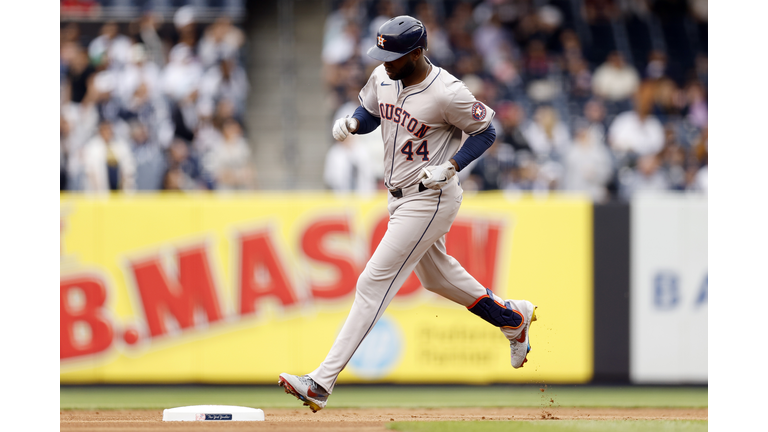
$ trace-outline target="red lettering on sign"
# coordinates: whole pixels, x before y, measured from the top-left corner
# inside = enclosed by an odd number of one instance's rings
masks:
[[[452,256],[481,284],[485,287],[493,290],[497,250],[501,228],[500,223],[496,222],[472,220],[462,220],[456,219],[446,237],[446,252]]]
[[[329,264],[337,269],[339,276],[335,282],[324,285],[311,283],[311,292],[315,298],[341,298],[354,291],[358,274],[357,266],[351,258],[334,253],[327,248],[326,239],[335,234],[340,234],[350,238],[350,228],[348,222],[345,218],[323,220],[312,223],[305,231],[302,236],[302,249],[306,256],[316,261]]]
[[[283,266],[275,250],[268,231],[265,230],[242,235],[240,239],[240,255],[241,259],[240,272],[240,314],[244,315],[256,312],[256,301],[264,297],[276,297],[285,307],[294,304],[297,300]]]
[[[193,328],[195,324],[195,311],[201,309],[206,313],[208,323],[221,320],[222,316],[218,298],[210,270],[208,257],[204,245],[177,251],[178,267],[178,280],[170,279],[164,270],[159,255],[131,263],[138,291],[140,295],[151,337],[161,336],[168,333],[165,320],[170,315],[175,319],[181,329]]]
[[[60,280],[60,359],[65,359],[99,353],[109,348],[113,340],[113,329],[110,321],[105,314],[105,305],[107,294],[105,286],[102,280],[94,276],[80,276]],[[78,323],[86,325],[89,329],[87,340],[77,340],[76,327]]]
[[[385,215],[376,225],[372,233],[370,248],[371,257],[384,236],[386,232],[389,219],[388,215]],[[421,283],[415,273],[413,271],[406,280],[396,295],[397,296],[402,297],[410,295],[418,291],[422,288]]]

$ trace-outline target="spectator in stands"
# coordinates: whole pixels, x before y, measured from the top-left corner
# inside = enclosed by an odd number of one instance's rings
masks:
[[[645,78],[649,80],[657,80],[667,76],[668,63],[667,56],[664,52],[657,50],[652,50],[648,55],[648,61],[645,70]]]
[[[164,92],[174,104],[182,100],[189,97],[198,87],[204,71],[198,60],[193,54],[192,48],[182,42],[174,47],[169,56],[169,62],[164,68],[161,76],[161,80]]]
[[[173,167],[168,169],[165,173],[163,177],[163,181],[162,190],[169,191],[180,191],[187,190],[186,185],[189,183],[185,181],[185,177],[183,172],[177,167]]]
[[[506,190],[515,191],[531,191],[542,192],[549,191],[551,185],[546,176],[542,174],[539,166],[531,154],[525,152],[521,153],[516,153],[514,162],[515,166],[511,173],[513,179],[512,183],[508,184]]]
[[[502,94],[498,96],[508,98],[524,92],[524,83],[522,78],[510,55],[506,55],[500,55],[497,62],[493,65],[493,69],[490,72],[494,80],[491,80],[485,84],[485,88],[489,90],[495,88],[499,90]],[[493,104],[496,100],[490,95],[486,102]],[[462,61],[472,61],[472,58],[464,57]],[[548,97],[544,94],[544,98]],[[508,47],[506,44],[504,47]]]
[[[564,154],[570,145],[570,135],[567,126],[560,119],[557,113],[552,106],[545,105],[536,109],[534,116],[534,122],[528,124],[523,133],[534,154],[541,160],[550,159],[558,160]]]
[[[526,80],[531,81],[548,78],[548,75],[550,71],[550,59],[543,42],[537,39],[533,39],[526,48],[524,59],[524,76]]]
[[[201,101],[205,101],[211,103],[215,101],[226,100],[230,101],[233,105],[238,116],[242,116],[245,110],[246,98],[248,94],[249,87],[249,83],[244,69],[238,65],[233,58],[221,59],[216,66],[209,68],[202,78],[200,84],[200,93]]]
[[[655,81],[655,95],[653,109],[653,115],[657,118],[664,124],[673,121],[677,121],[682,118],[686,105],[685,95],[678,89],[674,81],[667,77],[663,77]]]
[[[120,101],[122,106],[127,108],[131,106],[136,92],[139,86],[143,84],[146,88],[145,90],[148,95],[156,94],[160,89],[160,68],[154,63],[147,61],[146,51],[143,44],[136,43],[131,46],[130,52],[129,61],[117,74],[116,95]]]
[[[356,22],[350,21],[343,26],[343,31],[328,41],[324,45],[321,55],[325,63],[331,65],[339,65],[345,63],[358,53],[360,47],[359,42],[361,38],[361,31],[359,26]]]
[[[85,97],[89,86],[95,73],[95,67],[91,64],[86,51],[78,46],[73,46],[68,59],[65,87],[63,100],[65,104],[69,102],[80,104]]]
[[[618,102],[628,100],[637,90],[640,83],[640,76],[634,68],[626,63],[621,53],[617,51],[613,51],[609,55],[606,61],[595,70],[592,81],[592,87],[595,95],[611,102]]]
[[[695,62],[695,72],[697,80],[703,85],[705,89],[708,87],[708,59],[706,55],[701,54],[696,57]]]
[[[368,153],[359,141],[357,136],[352,136],[341,142],[334,142],[326,155],[323,178],[327,187],[337,193],[345,193],[354,192],[363,194],[373,192],[376,188],[376,171],[372,165]]]
[[[497,133],[503,142],[510,144],[515,151],[523,151],[532,152],[532,151],[525,134],[522,132],[524,121],[525,112],[516,104],[509,101],[504,101],[496,108],[497,118],[501,125]]]
[[[700,133],[696,140],[696,144],[694,145],[692,154],[695,158],[697,164],[706,165],[708,162],[708,128],[709,127],[705,126]]]
[[[88,48],[88,54],[91,60],[95,64],[101,63],[102,56],[108,56],[110,60],[110,64],[112,68],[119,69],[129,61],[131,44],[130,38],[119,33],[119,29],[117,23],[113,21],[109,21],[102,26],[101,33],[98,37],[92,40]]]
[[[473,37],[474,50],[483,58],[486,70],[493,70],[494,66],[501,60],[499,56],[507,47],[512,36],[502,27],[498,14],[491,12],[487,19],[479,25],[472,35]]]
[[[188,142],[193,141],[197,120],[197,105],[199,98],[199,85],[203,71],[198,61],[192,55],[191,50],[185,47],[181,48],[172,53],[169,63],[164,70],[162,79],[165,90],[170,99],[171,120],[174,125],[174,136],[181,138]]]
[[[455,57],[450,44],[448,33],[437,16],[433,5],[425,2],[418,5],[416,10],[415,17],[423,22],[429,36],[429,57],[432,62],[438,66],[443,67],[451,67]],[[374,29],[373,33],[374,37],[379,27],[374,28],[372,26],[368,28]],[[367,43],[362,46],[370,46]],[[389,15],[393,17],[398,15]]]
[[[560,45],[562,50],[561,55],[565,65],[565,69],[568,69],[569,62],[576,60],[584,61],[582,46],[577,34],[573,29],[565,29],[561,32],[560,39]]]
[[[560,9],[556,6],[550,4],[541,6],[536,10],[537,22],[537,27],[536,32],[532,37],[542,40],[549,52],[558,53],[562,51],[561,38],[562,31],[563,15]]]
[[[62,105],[60,111],[62,124],[60,129],[62,142],[66,149],[67,173],[67,190],[82,190],[84,186],[83,150],[84,146],[93,136],[98,128],[99,115],[94,103],[94,97],[95,89],[91,85],[81,103],[66,103]]]
[[[125,142],[116,138],[113,132],[111,123],[103,120],[99,125],[98,134],[91,139],[84,147],[84,154],[85,190],[93,192],[121,191],[130,191],[135,189],[135,161],[129,145]]]
[[[690,183],[688,190],[696,192],[701,192],[705,194],[708,192],[708,165],[704,165],[704,166],[697,170],[695,172]]]
[[[163,19],[154,12],[148,11],[132,22],[129,26],[129,33],[136,43],[142,44],[146,51],[147,61],[154,63],[157,67],[162,67],[166,64],[163,43],[158,33],[159,23]]]
[[[207,189],[204,180],[203,171],[200,163],[196,156],[191,152],[188,144],[184,141],[178,138],[173,140],[168,150],[168,167],[165,178],[164,183],[170,182],[173,190],[194,190]]]
[[[511,173],[514,167],[515,156],[515,152],[511,145],[500,141],[497,135],[497,139],[491,147],[477,159],[471,168],[471,172],[468,181],[472,183],[468,189],[483,190],[494,190],[507,189],[513,180]],[[465,187],[463,182],[461,187]]]
[[[60,115],[60,191],[64,191],[68,189],[67,185],[68,177],[68,165],[70,141],[70,134],[69,125],[63,115]]]
[[[216,105],[215,118],[219,119],[219,123],[223,129],[224,121],[228,119],[234,119],[238,121],[242,124],[242,118],[238,117],[233,104],[230,100],[222,99]]]
[[[342,34],[347,23],[352,22],[362,23],[365,19],[365,13],[360,0],[343,0],[340,5],[327,16],[324,27],[323,42],[324,47]],[[390,19],[395,15],[385,18]]]
[[[121,106],[117,93],[119,69],[111,67],[112,64],[110,56],[106,54],[100,57],[100,63],[97,64],[92,83],[89,87],[89,91],[92,91],[93,100],[95,103],[100,117],[114,123],[119,121],[120,110]]]
[[[586,56],[592,63],[601,61],[607,57],[607,56],[614,47],[614,41],[612,35],[611,23],[618,18],[619,10],[618,5],[619,1],[615,0],[582,0],[582,15],[590,31],[592,40],[590,45],[587,50]]]
[[[670,134],[669,140],[660,154],[661,164],[661,170],[668,179],[670,189],[675,190],[685,190],[687,181],[686,176],[686,169],[685,165],[687,161],[686,152],[674,137],[674,133],[670,128],[668,134]]]
[[[207,68],[217,65],[221,60],[228,59],[237,59],[240,49],[244,43],[245,39],[245,35],[241,30],[234,26],[229,18],[225,17],[218,17],[216,21],[205,29],[203,36],[199,42],[198,51],[200,60],[203,66]]]
[[[580,106],[592,97],[592,75],[585,60],[581,58],[573,58],[567,62],[568,70],[568,87],[569,97]]]
[[[661,122],[651,114],[654,95],[654,88],[652,82],[645,82],[638,90],[635,96],[635,106],[633,110],[619,114],[610,125],[608,136],[610,147],[619,158],[635,155],[655,155],[662,149],[664,142],[664,131]]]
[[[660,164],[659,157],[655,154],[647,154],[638,158],[636,171],[626,167],[619,173],[620,189],[621,196],[626,200],[630,200],[635,193],[643,191],[662,191],[669,190],[671,186],[667,178],[660,169]]]
[[[131,146],[136,165],[136,189],[146,191],[161,189],[164,174],[166,170],[166,165],[163,153],[159,145],[151,139],[146,125],[138,121],[133,121],[130,126],[131,136]]]
[[[589,123],[581,121],[576,127],[575,137],[573,145],[569,147],[565,154],[564,161],[565,174],[562,189],[572,191],[580,191],[588,193],[595,202],[605,202],[608,198],[607,186],[611,178],[613,169],[611,155],[605,143],[599,140],[599,136],[591,132]]]
[[[77,23],[69,23],[60,30],[60,85],[64,86],[70,64],[78,52],[81,48],[79,43],[80,31],[79,27]]]
[[[533,122],[528,124],[523,131],[536,159],[537,169],[537,184],[546,185],[543,189],[552,190],[559,188],[564,174],[563,157],[571,145],[571,140],[568,128],[560,119],[553,107],[548,105],[543,105],[536,109]]]
[[[685,91],[686,101],[688,105],[688,109],[687,120],[694,126],[700,129],[706,128],[708,124],[708,108],[705,90],[701,83],[697,81],[693,81],[688,84]]]
[[[122,115],[127,119],[134,119],[143,123],[149,128],[151,135],[158,136],[163,127],[170,127],[167,112],[162,105],[162,100],[158,100],[157,95],[153,96],[150,92],[146,83],[141,82],[127,103],[123,108]],[[169,142],[158,140],[158,144],[165,148]]]
[[[548,51],[553,51],[558,44],[557,39],[562,19],[562,15],[559,9],[550,5],[546,5],[538,7],[539,5],[528,4],[519,4],[519,8],[517,13],[523,15],[513,28],[515,31],[515,40],[518,45],[522,47],[527,47],[534,40],[538,40],[544,43]]]
[[[702,192],[706,193],[708,188],[708,128],[704,127],[690,153],[686,175],[686,189],[692,191]]]
[[[205,161],[209,153],[222,141],[221,128],[223,121],[215,111],[214,105],[209,101],[202,101],[198,106],[198,118],[197,127],[195,131],[192,146],[194,152],[199,155],[201,160]]]
[[[524,58],[524,71],[523,75],[527,84],[527,94],[534,102],[550,102],[560,95],[561,85],[550,76],[552,72],[554,60],[547,52],[544,42],[538,39],[533,39],[528,44]]]
[[[253,173],[250,160],[251,152],[249,147],[242,134],[242,128],[236,120],[229,118],[224,121],[222,127],[222,140],[212,151],[206,164],[215,182],[216,190],[229,190],[246,189],[252,187],[253,179]]]
[[[584,120],[588,123],[589,133],[593,134],[593,138],[607,146],[606,139],[606,108],[600,99],[592,98],[584,106],[583,115],[584,113]]]
[[[478,69],[483,62],[481,58],[474,48],[472,33],[475,31],[475,23],[473,15],[472,6],[468,3],[461,2],[455,5],[453,13],[449,18],[447,28],[450,42],[457,60],[464,57],[472,57],[476,56],[478,61],[475,65]],[[459,71],[457,64],[456,70],[460,77],[463,73]]]
[[[464,82],[468,89],[476,98],[478,100],[489,101],[486,103],[491,104],[490,99],[494,99],[493,95],[488,93],[489,88],[486,84],[486,81],[478,76],[473,74],[469,74],[462,77],[462,81]]]
[[[188,47],[193,48],[195,44],[194,40],[196,37],[196,10],[194,6],[190,4],[186,4],[175,11],[173,21],[174,26],[180,38],[180,43],[185,43]]]

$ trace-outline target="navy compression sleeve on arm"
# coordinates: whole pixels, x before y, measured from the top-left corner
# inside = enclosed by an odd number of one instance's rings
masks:
[[[471,136],[467,139],[462,147],[453,158],[458,165],[460,171],[471,162],[479,157],[494,143],[496,136],[496,131],[492,124],[489,124],[488,129],[477,135]]]
[[[358,128],[355,134],[366,134],[371,132],[377,128],[380,124],[381,120],[369,113],[366,109],[359,105],[352,117],[358,120],[359,124]]]

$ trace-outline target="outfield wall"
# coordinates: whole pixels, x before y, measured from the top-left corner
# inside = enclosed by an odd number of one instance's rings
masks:
[[[594,206],[594,361],[594,382],[649,384],[704,384],[708,383],[707,364],[708,351],[707,336],[708,299],[707,254],[707,198],[700,195],[672,193],[638,194],[631,203],[613,203]]]
[[[698,195],[639,195],[631,203],[631,248],[630,373],[632,382],[647,384],[657,383],[678,384],[689,383],[706,384],[708,380],[708,234],[707,199]]]
[[[386,195],[345,200],[327,194],[282,194],[167,196],[120,196],[96,198],[62,195],[61,326],[61,383],[273,383],[280,372],[307,373],[323,360],[348,312],[353,297],[356,278],[387,227]],[[459,260],[479,281],[504,297],[531,299],[540,306],[531,355],[532,366],[517,370],[510,368],[508,343],[500,331],[458,306],[423,289],[412,275],[340,377],[340,382],[446,383],[539,382],[588,383],[593,373],[592,276],[592,204],[584,197],[532,198],[506,198],[500,194],[484,194],[466,199],[446,241],[447,251]]]
[[[61,197],[61,383],[272,383],[279,372],[306,373],[321,363],[343,322],[353,299],[356,278],[387,227],[386,196],[344,199],[328,194],[144,195],[94,198],[66,195]],[[447,239],[447,249],[483,284],[506,298],[528,298],[540,306],[532,338],[531,364],[520,370],[510,368],[508,344],[499,331],[460,307],[423,289],[413,274],[340,377],[340,382],[442,383],[599,383],[707,383],[707,198],[680,194],[641,196],[631,203],[593,204],[582,197],[520,198],[491,193],[467,197]]]

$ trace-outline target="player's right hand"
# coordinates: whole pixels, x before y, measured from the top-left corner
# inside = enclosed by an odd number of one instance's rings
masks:
[[[453,164],[449,161],[448,161],[440,165],[434,166],[430,166],[423,168],[420,174],[421,183],[426,187],[433,190],[438,190],[445,186],[456,174],[456,170]]]
[[[357,119],[347,117],[346,118],[337,119],[333,127],[332,132],[334,138],[339,141],[344,141],[349,134],[357,130],[358,126],[358,121]]]

